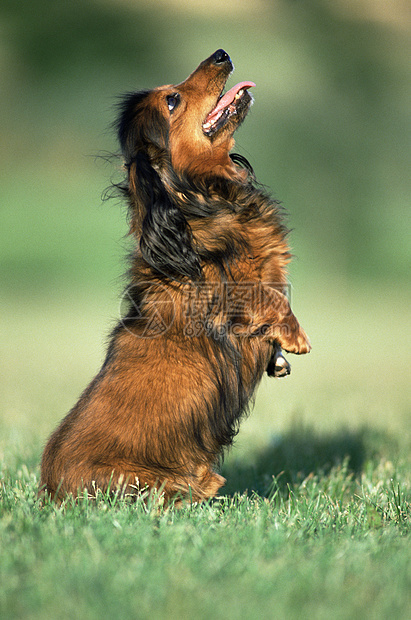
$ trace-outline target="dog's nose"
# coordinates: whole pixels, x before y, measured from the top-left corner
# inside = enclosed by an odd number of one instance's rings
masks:
[[[213,55],[213,60],[215,64],[222,64],[223,62],[230,61],[230,58],[228,54],[222,49],[218,49]]]

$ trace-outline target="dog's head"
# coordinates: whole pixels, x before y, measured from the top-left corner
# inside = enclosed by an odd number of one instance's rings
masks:
[[[229,153],[234,144],[233,133],[246,116],[252,101],[247,89],[254,86],[254,82],[241,82],[223,94],[224,87],[233,69],[233,65],[227,53],[220,49],[201,63],[185,81],[177,85],[170,85],[128,95],[123,101],[117,127],[119,139],[128,172],[127,190],[131,209],[131,231],[139,237],[142,256],[158,273],[174,278],[187,277],[193,279],[200,279],[202,271],[199,257],[193,246],[190,228],[185,214],[182,209],[181,198],[186,181],[211,178],[244,182],[249,174],[233,162],[245,161],[241,156],[230,156]],[[178,182],[181,189],[175,190]]]
[[[129,95],[124,100],[118,126],[118,135],[126,163],[130,163],[140,151],[147,152],[152,164],[160,170],[166,159],[170,162],[174,171],[194,176],[209,175],[235,178],[238,171],[229,156],[229,152],[234,145],[233,134],[248,112],[252,99],[247,89],[255,85],[252,81],[241,82],[223,94],[223,90],[229,76],[233,70],[233,65],[227,53],[220,49],[203,61],[187,79],[178,85],[168,85]]]

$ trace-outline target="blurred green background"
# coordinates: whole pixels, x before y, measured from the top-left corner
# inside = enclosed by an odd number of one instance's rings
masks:
[[[76,0],[56,2],[37,0],[3,0],[0,9],[0,105],[2,120],[0,151],[0,277],[1,293],[0,422],[4,440],[36,456],[48,433],[74,402],[103,360],[106,336],[117,317],[127,250],[125,208],[114,199],[102,203],[104,189],[121,178],[118,161],[97,157],[118,151],[111,125],[119,93],[183,80],[203,59],[220,47],[227,49],[237,69],[229,84],[248,79],[256,82],[254,107],[236,137],[236,151],[249,158],[260,181],[267,185],[288,210],[295,258],[290,274],[295,312],[311,337],[314,346],[310,356],[293,359],[293,374],[283,382],[263,380],[254,414],[239,436],[239,453],[287,427],[292,418],[327,429],[373,425],[407,434],[411,422],[409,402],[410,201],[411,187],[411,9],[408,0],[256,0],[196,1],[164,0]]]

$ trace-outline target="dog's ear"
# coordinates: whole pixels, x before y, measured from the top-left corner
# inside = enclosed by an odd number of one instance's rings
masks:
[[[140,243],[140,249],[145,260],[157,271],[173,279],[187,277],[193,280],[201,279],[202,272],[198,255],[193,248],[191,232],[189,225],[184,215],[168,193],[158,173],[152,166],[148,156],[143,150],[135,155],[133,170],[135,177],[132,181],[138,193],[139,200],[144,208],[145,214],[142,224]]]

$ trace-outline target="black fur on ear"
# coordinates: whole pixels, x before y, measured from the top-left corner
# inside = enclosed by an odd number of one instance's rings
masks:
[[[183,213],[174,203],[163,184],[159,175],[151,165],[149,157],[143,150],[135,155],[133,170],[136,177],[133,181],[138,188],[140,201],[144,202],[145,210],[140,241],[140,249],[145,260],[157,271],[175,280],[185,277],[198,281],[203,277],[198,254],[193,250],[191,231],[188,223]]]
[[[128,196],[130,204],[131,228],[140,238],[140,248],[144,259],[158,272],[175,280],[187,277],[193,280],[201,280],[202,274],[199,258],[193,247],[190,227],[184,215],[171,198],[154,166],[163,166],[167,164],[168,125],[155,106],[150,105],[149,100],[151,91],[143,91],[126,95],[120,104],[120,113],[117,123],[117,132],[128,173],[128,181],[123,190]]]
[[[151,91],[147,90],[128,94],[122,97],[118,107],[120,112],[115,125],[117,130],[117,135],[126,164],[130,163],[139,149],[145,148],[151,145],[160,149],[165,149],[168,139],[168,128],[161,116],[154,107],[149,105],[149,96]]]

